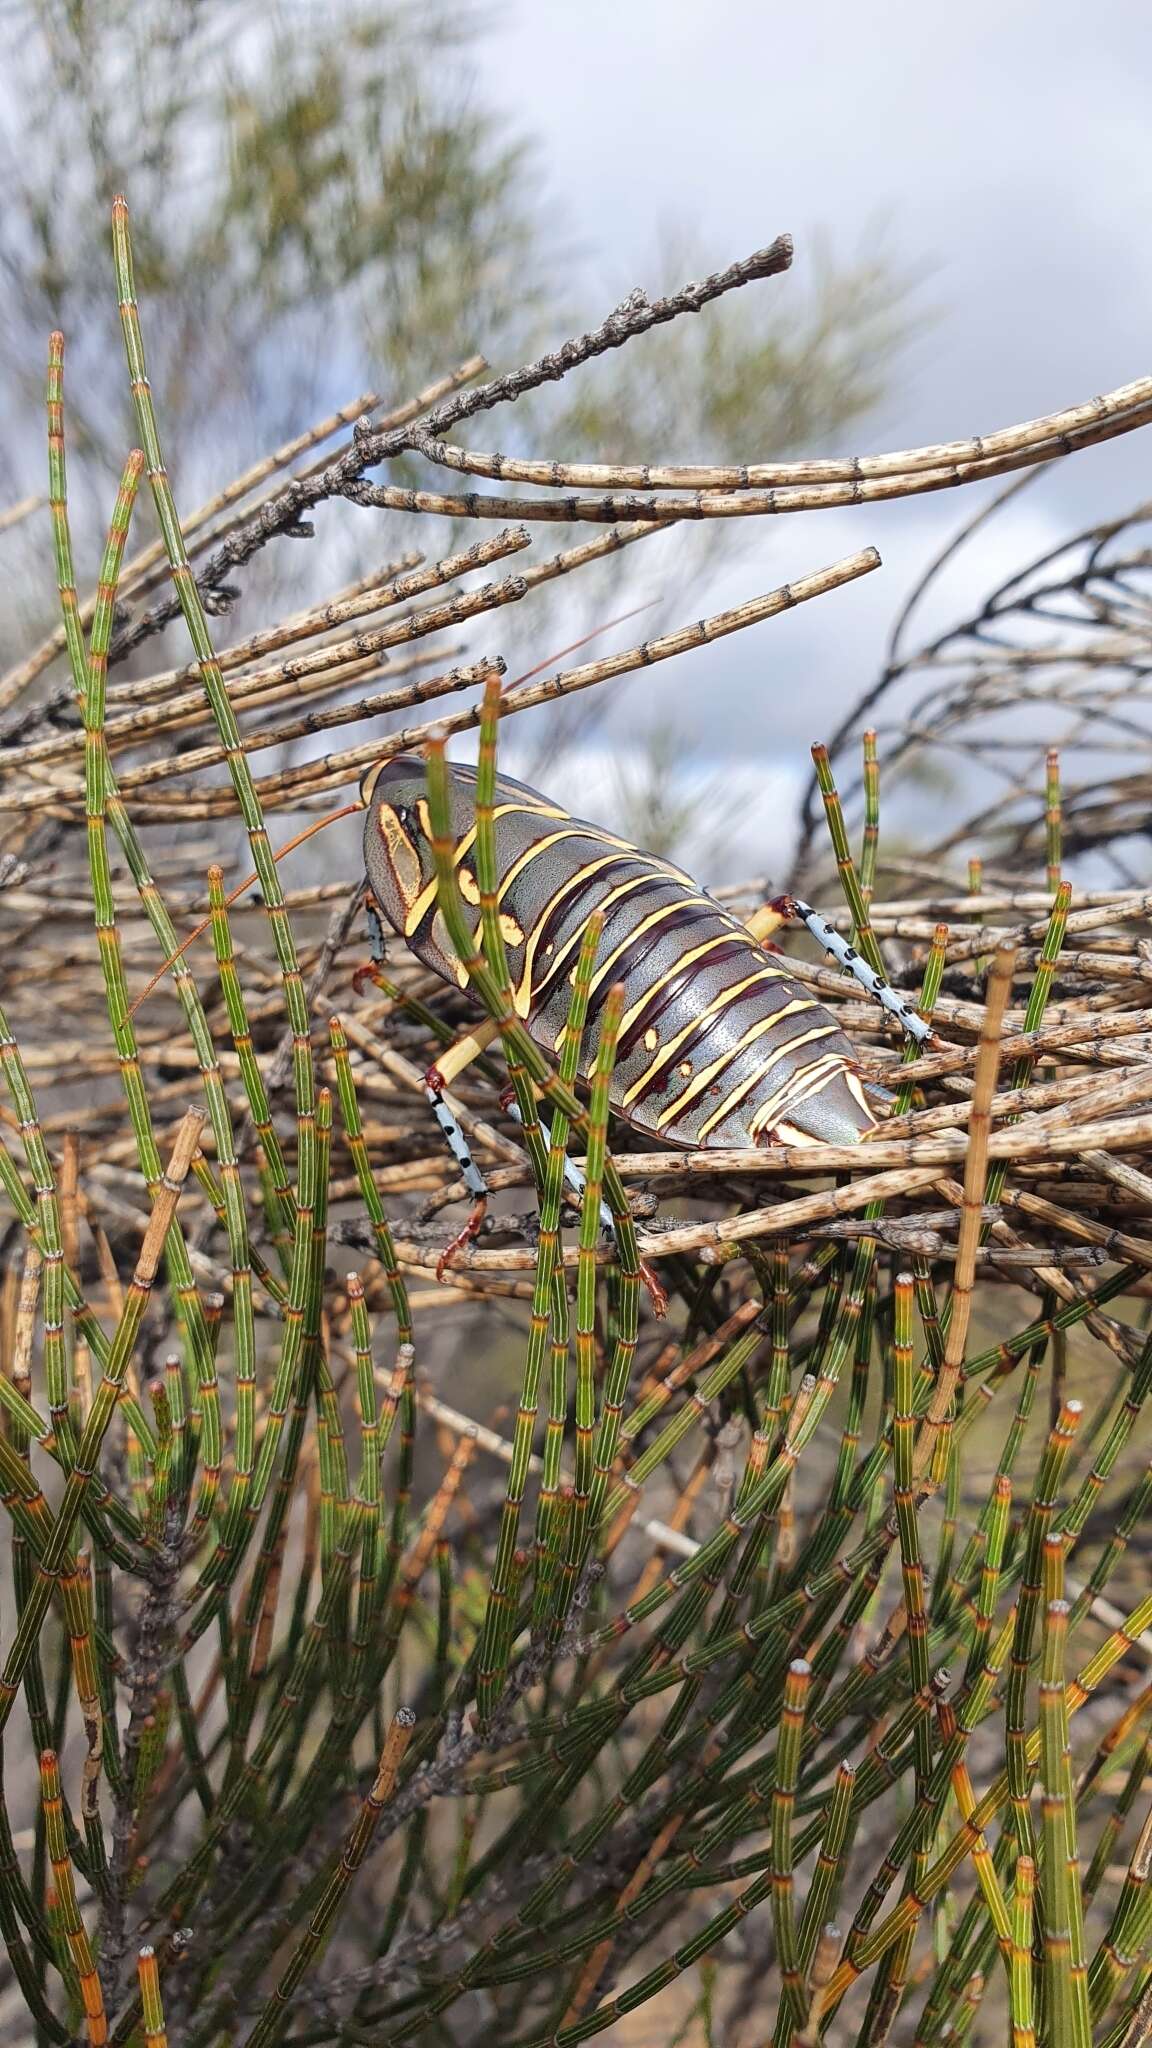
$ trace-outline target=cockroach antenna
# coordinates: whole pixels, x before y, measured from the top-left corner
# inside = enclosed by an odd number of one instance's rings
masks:
[[[275,864],[331,824],[364,808],[362,801],[358,799],[331,812],[311,824],[275,851],[272,857]],[[169,970],[210,926],[211,917],[200,922],[173,953],[164,962],[129,1008],[128,1015],[133,1016],[152,993]],[[250,887],[260,879],[257,872],[253,870],[224,897],[224,908],[230,907]]]
[[[652,598],[604,622],[572,642],[551,653],[532,668],[513,678],[504,687],[504,693],[533,679],[545,669],[585,646],[605,632],[651,608],[660,599]],[[358,797],[356,801],[342,806],[312,823],[275,852],[272,857],[275,864],[332,824],[365,808],[363,799]],[[129,1008],[128,1015],[133,1017],[169,971],[212,924],[208,917],[200,922],[173,953],[165,960]],[[224,898],[224,908],[230,907],[260,878],[254,869]]]

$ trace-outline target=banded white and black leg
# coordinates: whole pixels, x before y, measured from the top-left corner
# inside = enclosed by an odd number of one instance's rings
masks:
[[[370,959],[355,969],[352,976],[352,984],[356,994],[362,994],[366,983],[371,981],[379,984],[380,971],[385,966],[387,958],[383,923],[371,895],[366,898],[365,910],[369,936]]]
[[[580,1168],[565,1153],[563,1170],[565,1183],[577,1208],[582,1204],[586,1183],[586,1177]],[[523,1120],[514,1096],[510,1090],[501,1097],[501,1106],[507,1110],[518,1123],[523,1124]],[[601,1227],[610,1234],[614,1231],[612,1212],[606,1203],[601,1199],[600,1206]],[[551,1127],[541,1119],[541,1136],[546,1147],[551,1145]]]
[[[438,1261],[437,1273],[439,1278],[455,1253],[477,1235],[484,1219],[489,1191],[480,1171],[475,1165],[464,1131],[443,1095],[448,1083],[464,1070],[497,1036],[499,1026],[490,1018],[447,1048],[425,1075],[425,1094],[474,1203],[468,1221]],[[564,1180],[577,1206],[582,1201],[586,1182],[582,1170],[566,1155],[564,1162]],[[500,1097],[501,1104],[521,1125],[523,1121],[510,1086]],[[602,1228],[611,1233],[614,1227],[611,1211],[605,1202],[599,1203]],[[545,1146],[551,1143],[550,1126],[541,1121],[541,1135]]]
[[[442,1281],[446,1269],[457,1252],[477,1236],[485,1217],[489,1193],[483,1174],[474,1162],[467,1139],[458,1119],[444,1097],[446,1086],[481,1053],[497,1034],[498,1027],[493,1020],[487,1020],[445,1050],[424,1075],[425,1096],[474,1203],[467,1221],[439,1258],[437,1264],[437,1278]]]
[[[922,1046],[932,1042],[935,1037],[933,1028],[908,1001],[875,971],[852,945],[824,918],[803,900],[792,896],[780,896],[768,906],[769,911],[782,917],[799,919],[819,944],[854,976],[864,989],[900,1024],[906,1035]]]

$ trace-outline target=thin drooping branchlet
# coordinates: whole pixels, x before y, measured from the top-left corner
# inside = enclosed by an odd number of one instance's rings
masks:
[[[159,1183],[161,1167],[128,1004],[111,885],[104,820],[111,819],[148,918],[166,951],[176,944],[174,928],[153,881],[136,832],[120,798],[104,738],[105,681],[119,573],[143,458],[135,451],[126,465],[110,527],[93,611],[90,649],[86,655],[76,608],[66,481],[63,394],[63,336],[53,335],[49,352],[48,397],[49,470],[58,584],[74,690],[84,719],[85,801],[93,909],[109,1019],[142,1172],[151,1190]],[[202,1306],[178,1224],[172,1236],[168,1257],[178,1319],[184,1323],[200,1387],[204,1444],[204,1477],[194,1523],[196,1530],[208,1525],[220,1459],[220,1417],[215,1375]],[[210,1035],[191,976],[182,968],[176,982],[206,1078],[219,1075]],[[221,1089],[208,1095],[216,1138],[228,1122]],[[125,1411],[141,1435],[130,1394]],[[145,1423],[142,1439],[147,1446],[150,1434]]]
[[[1060,890],[1062,871],[1062,814],[1060,752],[1058,748],[1049,748],[1045,758],[1045,810],[1046,878],[1048,888],[1054,892]]]
[[[118,196],[112,207],[113,246],[122,328],[132,393],[149,482],[174,584],[203,685],[226,756],[228,770],[247,834],[282,975],[285,1005],[292,1033],[293,1075],[298,1116],[314,1113],[314,1082],[307,1006],[295,948],[260,803],[248,765],[237,722],[215,655],[207,618],[196,577],[189,564],[176,507],[163,458],[147,368],[135,291],[127,204]]]
[[[390,1734],[379,1759],[376,1775],[354,1827],[310,1919],[306,1932],[298,1943],[272,1995],[248,2038],[249,2048],[272,2048],[293,2017],[292,1995],[327,1938],[345,1900],[349,1888],[369,1848],[381,1813],[392,1793],[416,1719],[411,1710],[401,1708],[394,1717]]]
[[[124,1377],[137,1340],[139,1329],[203,1123],[201,1113],[189,1111],[182,1123],[153,1205],[152,1213],[90,1413],[43,1552],[37,1564],[36,1577],[0,1677],[0,1729],[6,1724],[16,1697],[20,1678],[36,1643],[41,1622],[58,1575],[65,1570],[76,1522],[93,1476],[99,1448],[120,1398]]]

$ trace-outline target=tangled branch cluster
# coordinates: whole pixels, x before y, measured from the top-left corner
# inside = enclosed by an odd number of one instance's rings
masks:
[[[931,1012],[937,1040],[914,1063],[842,975],[794,950],[789,966],[835,1010],[890,1113],[861,1146],[651,1154],[615,1125],[611,1153],[625,1190],[616,1245],[542,1223],[550,1199],[520,1127],[501,1112],[498,1061],[461,1079],[453,1103],[501,1201],[440,1286],[434,1276],[461,1190],[423,1105],[429,1041],[475,1013],[405,955],[371,995],[344,994],[360,944],[358,875],[283,889],[265,821],[310,810],[380,757],[480,722],[471,688],[501,671],[497,614],[678,520],[769,515],[936,490],[1045,462],[1148,421],[1152,381],[980,439],[840,462],[614,467],[478,453],[452,437],[468,422],[647,330],[788,267],[787,241],[661,302],[636,295],[594,332],[503,378],[472,361],[398,407],[367,396],[267,460],[181,523],[165,472],[118,203],[117,275],[143,454],[128,462],[98,589],[81,605],[72,584],[60,341],[51,354],[48,427],[62,627],[0,684],[0,911],[10,972],[2,1015],[0,1495],[12,1528],[14,1613],[0,1677],[6,1757],[40,1758],[0,1799],[0,1921],[10,1958],[0,1997],[52,2043],[467,2040],[494,2028],[527,2048],[589,2039],[671,1989],[729,2041],[792,2041],[978,2038],[1120,2045],[1140,2038],[1152,1997],[1147,1874],[1151,1599],[1126,1554],[1146,1539],[1152,1482],[1140,1436],[1152,1382],[1152,899],[1120,848],[1141,820],[1146,591],[1137,515],[1012,580],[964,628],[889,666],[832,751],[872,716],[845,816],[826,750],[817,748],[805,857],[822,810],[847,897],[839,924]],[[316,608],[216,650],[213,627],[257,551],[334,497],[378,511],[495,522],[431,561],[409,551]],[[877,566],[868,547],[841,563],[625,650],[507,683],[500,718],[588,689],[821,596]],[[927,736],[1003,773],[1010,797],[904,863],[881,837],[880,794]],[[260,892],[226,905],[219,828],[243,820]],[[413,490],[386,467],[411,456],[518,494]],[[134,499],[146,471],[164,543],[124,559]],[[142,674],[146,647],[180,612],[196,658]],[[590,522],[594,535],[524,567],[537,522]],[[1064,868],[1087,852],[1116,862],[1105,886],[1074,887]],[[667,1287],[667,1323],[642,1309],[640,1254]],[[292,752],[306,739],[374,720],[333,753]],[[975,837],[989,862],[964,882],[949,860]],[[880,724],[901,687],[922,693],[901,723]],[[495,1381],[510,1335],[520,1366]]]

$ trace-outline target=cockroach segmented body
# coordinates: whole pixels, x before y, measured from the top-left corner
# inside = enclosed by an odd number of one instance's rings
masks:
[[[523,783],[497,775],[493,816],[499,884],[498,905],[517,1014],[541,1048],[554,1055],[563,1033],[581,939],[593,911],[604,918],[588,1000],[589,1041],[610,986],[623,983],[626,997],[611,1091],[612,1108],[637,1130],[669,1147],[750,1147],[774,1142],[851,1144],[863,1139],[876,1122],[857,1073],[852,1047],[832,1015],[739,919],[678,868],[564,808]],[[420,961],[450,984],[468,985],[439,911],[423,760],[399,754],[373,767],[362,781],[365,862],[375,921],[395,932]],[[817,913],[796,898],[781,898],[768,910],[771,924],[796,915],[918,1041],[928,1040],[932,1030]],[[479,891],[471,858],[476,836],[474,768],[449,765],[456,880],[470,923],[479,925]],[[428,1074],[428,1094],[472,1195],[481,1203],[485,1186],[440,1090],[492,1036],[483,1027],[451,1048]]]

